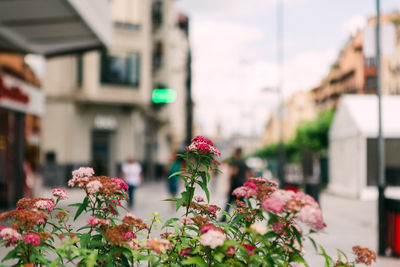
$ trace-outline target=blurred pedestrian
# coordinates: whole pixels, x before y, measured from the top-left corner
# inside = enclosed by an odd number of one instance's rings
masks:
[[[136,161],[137,160],[133,157],[129,157],[127,161],[126,162],[122,164],[121,173],[121,177],[125,180],[129,187],[128,192],[129,199],[128,206],[129,208],[133,208],[134,204],[134,197],[136,188],[141,185],[142,179],[142,167],[140,163]]]
[[[178,192],[179,188],[179,176],[177,175],[170,177],[173,174],[180,171],[182,167],[182,160],[177,157],[176,153],[172,153],[170,157],[169,170],[168,169],[167,179],[167,183],[169,195],[173,198],[175,198]]]
[[[240,147],[236,148],[235,148],[232,155],[232,159],[230,163],[230,170],[229,189],[228,194],[229,192],[228,200],[226,204],[225,211],[229,213],[230,205],[230,204],[234,204],[234,202],[237,198],[236,197],[232,195],[233,190],[240,186],[241,186],[245,183],[251,172],[247,165],[242,157],[242,150]],[[226,221],[226,217],[224,215],[221,219],[221,221]]]

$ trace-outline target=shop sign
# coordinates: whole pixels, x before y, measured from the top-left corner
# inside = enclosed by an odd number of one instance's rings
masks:
[[[94,119],[94,128],[100,130],[115,130],[117,127],[117,121],[115,117],[114,116],[106,115],[96,115]]]
[[[4,74],[0,76],[0,107],[22,112],[34,115],[41,116],[44,111],[44,96],[42,92],[38,88],[8,74]]]

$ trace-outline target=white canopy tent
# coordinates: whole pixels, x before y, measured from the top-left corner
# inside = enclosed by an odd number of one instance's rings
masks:
[[[328,190],[333,193],[363,199],[375,199],[377,196],[376,184],[377,178],[377,148],[376,141],[378,134],[378,112],[377,97],[374,95],[343,95],[339,103],[329,134],[329,183]],[[382,102],[382,121],[383,133],[385,140],[386,172],[387,179],[393,184],[399,184],[400,180],[400,96],[384,96]]]

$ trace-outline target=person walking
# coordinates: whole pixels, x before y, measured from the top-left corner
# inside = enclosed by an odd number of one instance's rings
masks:
[[[179,176],[177,175],[170,177],[173,174],[180,171],[182,167],[182,160],[177,157],[176,153],[172,153],[170,157],[170,161],[169,168],[167,175],[167,182],[169,195],[173,198],[175,198],[178,192],[179,186]]]
[[[226,204],[225,211],[229,213],[230,205],[230,204],[234,204],[234,202],[237,198],[236,197],[232,195],[232,193],[237,187],[242,186],[250,175],[250,170],[242,157],[242,149],[239,147],[234,149],[232,156],[232,160],[230,163],[230,174],[229,189],[228,194],[229,192],[228,200]],[[226,216],[224,215],[221,219],[221,221],[226,221]]]
[[[140,163],[136,161],[137,160],[133,157],[129,157],[127,161],[126,162],[122,164],[121,173],[121,177],[125,180],[129,187],[128,192],[129,199],[128,206],[129,208],[133,208],[134,204],[135,192],[136,188],[141,185],[142,179],[142,167]]]

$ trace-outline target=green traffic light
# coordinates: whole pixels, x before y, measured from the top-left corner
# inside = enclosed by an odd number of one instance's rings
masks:
[[[166,88],[157,88],[153,90],[152,95],[152,101],[155,103],[174,103],[177,97],[177,93],[174,89]]]

